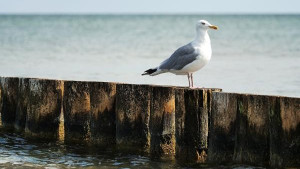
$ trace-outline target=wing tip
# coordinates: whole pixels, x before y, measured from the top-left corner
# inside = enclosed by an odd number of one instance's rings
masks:
[[[150,69],[146,70],[142,75],[141,73],[142,76],[146,75],[150,75],[158,70],[157,69],[157,68],[153,69]]]

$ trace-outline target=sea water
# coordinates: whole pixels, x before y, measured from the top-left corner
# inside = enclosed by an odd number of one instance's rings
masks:
[[[158,66],[161,62],[167,58],[179,47],[188,43],[195,38],[195,25],[198,19],[206,19],[212,24],[219,26],[219,30],[209,30],[213,52],[211,62],[201,70],[194,74],[195,85],[199,87],[212,87],[221,88],[227,92],[237,92],[300,97],[300,15],[73,15],[69,16],[61,15],[0,15],[0,76],[34,77],[55,79],[118,82],[142,84],[172,85],[179,86],[188,86],[187,76],[178,76],[168,73],[153,77],[141,76],[144,70]]]
[[[179,47],[188,43],[194,39],[196,20],[205,19],[219,27],[219,31],[209,30],[211,39],[213,55],[209,64],[194,75],[195,85],[202,87],[216,87],[228,92],[238,92],[289,96],[300,97],[300,15],[124,15],[73,15],[69,16],[61,15],[0,15],[0,76],[33,77],[70,80],[100,81],[183,86],[188,86],[187,77],[170,74],[163,74],[153,77],[141,76],[144,70],[156,66],[170,55]],[[109,149],[88,148],[84,145],[32,140],[28,140],[22,133],[8,132],[0,128],[0,167],[9,168],[127,168],[187,168],[177,164],[173,161],[158,161],[152,160],[146,155],[135,153],[123,153]],[[247,166],[218,166],[213,168],[255,168]]]
[[[120,152],[111,147],[105,148],[83,145],[85,144],[71,143],[65,143],[57,141],[36,140],[26,138],[23,133],[14,132],[10,132],[0,127],[0,168],[35,169],[39,169],[43,168],[48,169],[74,168],[101,169],[147,169],[151,168],[156,169],[186,169],[191,168],[220,169],[263,169],[263,167],[257,167],[245,165],[216,165],[212,164],[208,165],[206,164],[190,166],[182,166],[171,159],[155,160],[151,159],[148,155],[139,153]]]

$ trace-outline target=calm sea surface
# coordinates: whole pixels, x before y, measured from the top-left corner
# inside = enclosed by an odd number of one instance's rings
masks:
[[[211,23],[219,26],[219,31],[209,31],[212,43],[213,56],[209,64],[195,74],[194,79],[196,85],[202,87],[216,87],[228,92],[236,92],[291,96],[300,98],[300,15],[249,15],[179,15],[171,16],[149,15],[139,15],[121,16],[116,15],[66,16],[61,15],[47,16],[21,16],[0,15],[0,76],[35,77],[71,80],[108,81],[144,84],[154,84],[184,86],[188,85],[187,77],[170,74],[163,74],[155,77],[141,76],[142,71],[157,65],[172,54],[177,48],[188,43],[194,39],[196,20],[205,19]],[[109,168],[182,168],[173,162],[164,162],[152,161],[146,156],[135,154],[121,154],[111,150],[103,150],[87,149],[82,145],[68,145],[61,143],[29,141],[22,134],[5,132],[0,129],[0,167],[57,168],[81,167],[94,168],[98,167]],[[248,168],[246,167],[232,166],[231,168]]]
[[[225,166],[221,165],[215,166],[202,165],[194,166],[181,166],[174,161],[169,159],[159,160],[151,160],[148,155],[144,155],[135,153],[129,153],[119,152],[111,148],[106,148],[92,147],[81,144],[67,144],[60,142],[53,142],[42,140],[29,140],[21,133],[14,132],[12,133],[0,128],[0,168],[4,168],[11,169],[9,168],[28,169],[38,169],[43,168],[47,169],[74,168],[79,168],[96,169],[100,168],[107,169],[147,169],[151,168],[156,169],[186,169],[191,168],[220,169],[263,169],[265,168],[242,165],[237,165]]]
[[[179,47],[193,40],[195,35],[195,22],[200,19],[206,19],[211,23],[219,26],[219,31],[209,31],[212,43],[213,56],[209,64],[195,74],[194,79],[196,85],[202,87],[217,87],[230,92],[237,92],[292,96],[300,97],[300,15],[254,15],[250,16],[246,15],[223,16],[219,15],[194,15],[190,16],[182,15],[169,16],[151,15],[136,15],[124,16],[120,15],[68,16],[18,16],[0,15],[0,76],[37,77],[45,78],[79,80],[100,81],[108,81],[144,84],[155,84],[184,86],[188,85],[187,77],[174,75],[168,73],[153,77],[141,76],[142,71],[156,66],[169,56]]]

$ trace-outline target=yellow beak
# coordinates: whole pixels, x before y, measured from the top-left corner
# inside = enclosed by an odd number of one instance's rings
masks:
[[[213,25],[211,26],[209,26],[209,28],[217,30],[219,28],[217,26]]]

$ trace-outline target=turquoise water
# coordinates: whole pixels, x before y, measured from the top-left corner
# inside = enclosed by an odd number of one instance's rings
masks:
[[[169,16],[153,15],[86,15],[64,16],[60,15],[44,16],[20,16],[0,15],[0,76],[17,76],[96,81],[108,81],[134,83],[188,86],[187,77],[170,74],[164,74],[154,77],[139,76],[142,72],[148,68],[156,66],[178,48],[194,39],[195,31],[195,22],[200,19],[206,19],[211,23],[219,26],[219,31],[209,31],[211,37],[213,54],[212,59],[207,66],[195,74],[195,85],[202,87],[221,87],[224,91],[292,96],[300,97],[300,15],[190,15],[173,15]]]

